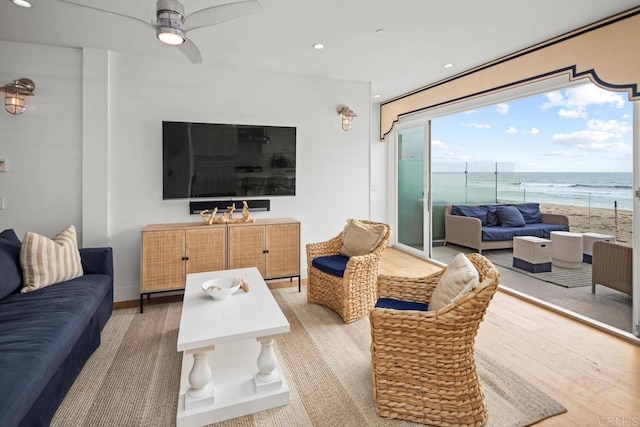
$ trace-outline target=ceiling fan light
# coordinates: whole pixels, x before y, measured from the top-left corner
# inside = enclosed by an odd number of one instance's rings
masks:
[[[18,6],[26,8],[28,8],[32,7],[32,5],[29,1],[23,0],[11,0],[11,2]]]
[[[184,32],[178,29],[174,28],[162,27],[157,28],[157,38],[161,41],[166,44],[173,45],[179,45],[185,42],[185,36]]]

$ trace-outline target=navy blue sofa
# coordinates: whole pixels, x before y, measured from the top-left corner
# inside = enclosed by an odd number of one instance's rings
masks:
[[[531,236],[549,239],[551,231],[569,231],[569,219],[565,215],[541,213],[538,203],[524,203],[520,204],[466,205],[445,205],[445,243],[451,243],[475,249],[480,253],[486,249],[504,249],[513,247],[513,237],[520,236]]]
[[[113,299],[113,257],[111,248],[92,248],[80,249],[84,275],[75,279],[53,285],[28,293],[20,293],[22,278],[19,256],[21,243],[12,230],[5,230],[0,235],[0,329],[0,426],[48,426],[57,409],[87,360],[100,344],[100,333],[112,313]]]

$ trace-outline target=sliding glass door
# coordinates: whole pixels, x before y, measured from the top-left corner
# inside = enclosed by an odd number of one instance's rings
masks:
[[[397,243],[406,250],[426,257],[430,256],[429,182],[428,176],[429,152],[429,128],[428,124],[413,127],[401,128],[396,133],[396,200],[396,223]]]

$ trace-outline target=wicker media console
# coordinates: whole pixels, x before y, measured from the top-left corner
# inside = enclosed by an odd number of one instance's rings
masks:
[[[155,224],[145,226],[142,231],[142,243],[140,293],[140,312],[143,313],[143,297],[156,293],[183,290],[185,286],[186,275],[192,273],[251,267],[257,267],[264,279],[297,278],[300,291],[300,221],[290,218],[283,219],[262,219],[252,223],[232,223],[207,225],[200,222],[189,223]]]

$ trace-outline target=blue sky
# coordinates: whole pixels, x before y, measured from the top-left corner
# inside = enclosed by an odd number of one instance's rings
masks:
[[[586,84],[439,118],[432,120],[432,163],[437,164],[452,162],[491,162],[512,163],[515,172],[632,172],[632,104],[625,93],[608,92],[590,84]]]

